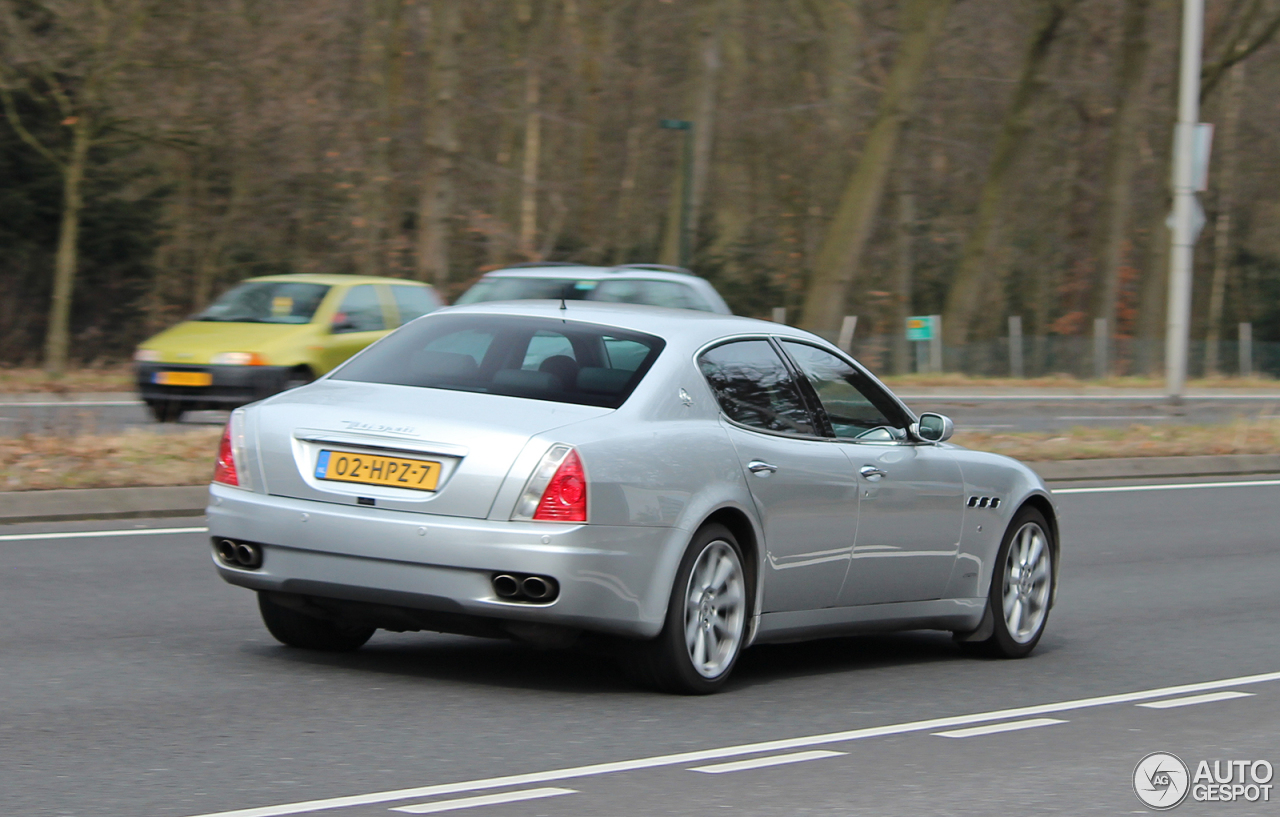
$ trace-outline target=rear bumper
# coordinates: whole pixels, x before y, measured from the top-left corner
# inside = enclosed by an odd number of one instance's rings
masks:
[[[260,400],[284,390],[292,368],[281,366],[187,365],[155,363],[136,363],[135,368],[135,380],[141,399],[148,402],[159,401],[177,402],[189,407],[231,408]],[[154,381],[157,372],[201,372],[211,374],[212,384],[206,387],[176,386],[157,385]]]
[[[552,524],[469,519],[275,497],[213,484],[208,512],[210,535],[261,543],[264,553],[263,566],[255,570],[232,568],[213,560],[224,581],[251,589],[293,594],[321,601],[331,599],[429,613],[479,624],[545,625],[640,638],[656,636],[662,627],[675,571],[690,534],[675,528]],[[550,605],[516,602],[500,599],[492,588],[492,576],[507,572],[552,576],[560,585],[559,595]],[[438,629],[467,631],[451,625]]]

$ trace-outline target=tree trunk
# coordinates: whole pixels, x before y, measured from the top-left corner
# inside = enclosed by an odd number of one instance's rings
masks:
[[[78,260],[78,236],[81,210],[83,205],[82,187],[91,139],[88,116],[82,113],[73,125],[70,155],[63,168],[63,191],[62,214],[55,260],[55,267],[45,346],[45,369],[52,376],[61,376],[66,370],[69,345],[69,320]]]
[[[437,0],[433,8],[431,49],[429,63],[425,175],[421,183],[417,237],[416,277],[420,280],[433,282],[437,288],[443,287],[449,280],[449,224],[455,201],[455,169],[460,148],[457,135],[456,99],[459,76],[458,49],[463,35],[460,6],[452,0]]]
[[[981,300],[980,296],[987,279],[986,257],[989,241],[999,216],[1011,170],[1026,144],[1030,125],[1027,113],[1042,89],[1041,72],[1062,23],[1075,0],[1055,0],[1047,5],[1034,31],[1013,96],[1003,124],[980,196],[975,224],[963,247],[959,266],[950,288],[943,313],[944,342],[951,347],[964,346]]]
[[[905,335],[906,321],[911,314],[913,291],[914,263],[913,242],[915,227],[915,197],[906,168],[901,171],[901,182],[897,191],[897,215],[895,231],[896,245],[894,295],[891,330],[893,370],[896,374],[907,374],[910,370],[910,347]]]
[[[1218,185],[1218,212],[1216,217],[1213,248],[1214,262],[1207,319],[1205,358],[1205,375],[1216,375],[1218,371],[1224,297],[1227,279],[1231,264],[1230,232],[1231,228],[1231,211],[1234,201],[1238,133],[1244,84],[1245,63],[1239,62],[1230,69],[1230,82],[1226,99],[1220,149],[1220,179]]]
[[[541,133],[541,122],[539,108],[540,80],[538,70],[530,58],[526,68],[526,79],[524,100],[525,108],[525,120],[520,202],[520,217],[518,239],[519,251],[527,261],[535,260],[537,253],[536,241],[537,219],[537,196]]]
[[[857,276],[859,262],[881,200],[889,170],[893,163],[901,129],[906,119],[927,58],[942,28],[953,0],[904,0],[901,13],[902,42],[857,165],[846,187],[822,243],[808,289],[800,325],[811,331],[837,332],[843,316],[848,289]]]
[[[1104,318],[1113,335],[1118,327],[1118,309],[1121,265],[1130,212],[1134,158],[1132,145],[1142,107],[1145,67],[1150,48],[1146,33],[1147,14],[1152,0],[1126,0],[1125,5],[1120,59],[1113,106],[1115,111],[1103,176],[1102,214],[1093,257],[1096,261],[1099,273],[1092,311],[1094,318]]]

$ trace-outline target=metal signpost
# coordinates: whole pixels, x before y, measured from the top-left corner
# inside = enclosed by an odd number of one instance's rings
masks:
[[[689,120],[671,119],[662,119],[660,123],[661,128],[684,131],[684,147],[682,161],[682,182],[679,233],[679,265],[688,269],[690,258],[690,211],[692,204],[692,177],[695,123]]]
[[[917,342],[916,349],[917,371],[922,372],[927,370],[936,373],[942,372],[941,325],[941,315],[929,315],[927,316],[911,316],[906,319],[906,337],[909,342]]]

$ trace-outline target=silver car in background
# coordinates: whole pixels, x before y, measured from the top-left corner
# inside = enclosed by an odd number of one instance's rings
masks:
[[[659,306],[725,314],[733,314],[724,300],[708,281],[682,268],[651,264],[633,264],[605,267],[545,262],[518,265],[489,272],[458,298],[457,305],[510,300],[547,299],[586,300]]]
[[[869,631],[940,628],[973,648],[1010,658],[1029,654],[1042,634],[1056,590],[1058,521],[1049,491],[1031,470],[1008,458],[950,445],[951,422],[938,414],[916,416],[858,363],[816,336],[780,324],[683,310],[583,302],[533,301],[448,308],[413,321],[316,382],[233,412],[221,447],[208,512],[216,568],[227,582],[256,590],[265,625],[285,645],[326,650],[358,649],[376,629],[442,631],[567,645],[582,635],[606,636],[636,675],[663,689],[704,694],[722,686],[743,649],[752,644]]]

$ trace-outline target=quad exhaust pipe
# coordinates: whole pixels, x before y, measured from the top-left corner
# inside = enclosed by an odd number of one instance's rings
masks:
[[[244,569],[257,569],[263,565],[263,552],[260,545],[253,543],[217,537],[214,541],[214,550],[219,560],[228,566]]]
[[[558,595],[558,582],[551,577],[523,574],[500,573],[493,576],[491,581],[495,594],[502,600],[524,602],[547,603],[555,600]]]

